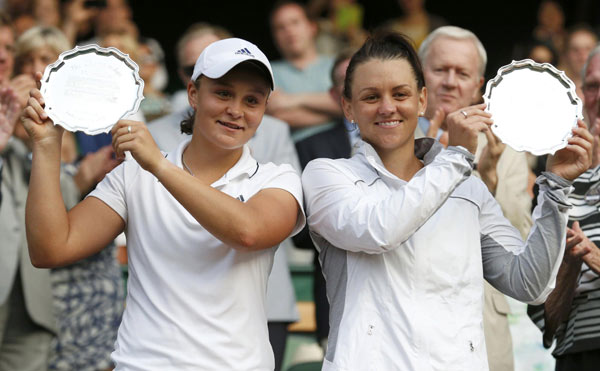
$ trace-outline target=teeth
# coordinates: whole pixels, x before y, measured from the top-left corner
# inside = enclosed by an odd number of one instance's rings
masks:
[[[240,129],[241,127],[237,125],[219,121],[221,124],[230,128],[236,129]]]
[[[392,121],[388,122],[381,122],[377,123],[377,125],[382,126],[392,126],[400,124],[400,121]]]

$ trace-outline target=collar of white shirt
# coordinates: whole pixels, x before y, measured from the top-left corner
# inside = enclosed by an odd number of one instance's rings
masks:
[[[359,156],[363,156],[366,161],[376,170],[375,178],[382,175],[395,180],[399,179],[386,169],[381,159],[374,148],[368,143],[362,140],[361,139],[357,145],[358,149],[356,153]],[[427,165],[432,162],[439,153],[443,150],[443,146],[437,141],[434,138],[426,138],[415,139],[415,147],[414,152],[417,158]],[[375,179],[364,179],[369,184]]]
[[[250,148],[248,144],[245,144],[240,158],[234,166],[230,169],[219,179],[211,185],[216,188],[227,184],[238,177],[246,175],[250,178],[259,170],[259,163],[252,157]],[[178,167],[183,169],[182,158],[183,152],[190,142],[192,138],[188,138],[180,143],[177,149],[167,155],[167,158]]]

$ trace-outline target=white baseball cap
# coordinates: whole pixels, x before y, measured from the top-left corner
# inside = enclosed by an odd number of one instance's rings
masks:
[[[273,73],[269,61],[262,51],[255,45],[245,40],[237,38],[229,38],[214,42],[205,48],[196,61],[191,79],[194,81],[201,75],[214,79],[220,78],[241,62],[250,61],[254,61],[268,69],[272,91],[274,87],[274,82]]]

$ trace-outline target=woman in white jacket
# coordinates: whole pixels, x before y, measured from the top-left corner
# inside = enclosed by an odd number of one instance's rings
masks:
[[[526,243],[503,216],[499,206],[480,180],[470,176],[479,132],[488,130],[492,120],[482,105],[449,115],[449,145],[447,149],[431,138],[415,140],[413,134],[419,117],[426,109],[427,95],[420,63],[410,43],[399,34],[383,34],[369,39],[353,57],[347,69],[343,102],[345,116],[358,125],[362,138],[354,158],[341,160],[319,159],[310,162],[303,174],[303,186],[311,235],[319,249],[331,307],[329,343],[323,370],[484,370],[488,369],[482,325],[483,278],[501,291],[522,301],[542,303],[551,290],[563,254],[570,182],[589,167],[592,138],[580,121],[568,145],[549,160],[548,171],[537,180],[544,192],[534,213],[535,224]]]

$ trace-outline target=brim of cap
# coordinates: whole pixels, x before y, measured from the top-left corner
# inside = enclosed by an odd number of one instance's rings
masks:
[[[249,61],[254,63],[261,68],[262,68],[267,72],[270,79],[271,89],[272,91],[275,85],[274,80],[273,74],[269,67],[259,60],[258,59],[240,55],[239,57],[230,59],[212,67],[206,70],[201,74],[212,79],[216,79],[220,78],[230,71],[234,67],[243,62]]]

